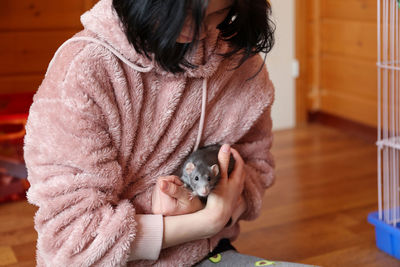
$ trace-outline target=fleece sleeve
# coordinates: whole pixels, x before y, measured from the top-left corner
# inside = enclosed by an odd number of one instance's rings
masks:
[[[37,247],[38,266],[121,266],[125,265],[132,250],[137,232],[137,223],[134,205],[127,199],[119,199],[124,185],[123,171],[119,159],[117,129],[111,127],[109,118],[115,110],[105,109],[112,98],[102,92],[112,92],[109,84],[98,82],[102,79],[93,75],[108,77],[100,71],[87,74],[88,65],[81,64],[71,64],[69,73],[64,77],[57,77],[57,66],[44,81],[34,99],[26,127],[24,154],[28,172],[28,179],[31,185],[27,195],[29,202],[39,207],[34,219],[38,234]]]
[[[246,176],[243,195],[247,208],[240,218],[241,219],[250,220],[254,219],[259,215],[261,208],[263,195],[266,189],[271,186],[275,178],[273,157],[270,151],[273,137],[272,133],[271,106],[268,106],[247,134],[243,137],[234,145],[232,147],[238,150],[245,163],[245,168]]]
[[[129,200],[119,200],[116,196],[116,190],[122,181],[121,167],[117,161],[117,152],[105,128],[94,114],[88,113],[80,106],[86,104],[66,99],[40,99],[33,104],[30,110],[25,141],[25,159],[28,171],[28,178],[31,186],[28,192],[28,198],[29,202],[39,207],[35,217],[35,228],[38,233],[37,250],[38,256],[45,266],[90,266],[97,264],[104,266],[112,266],[123,265],[128,256],[131,243],[134,239],[136,231],[135,210]]]

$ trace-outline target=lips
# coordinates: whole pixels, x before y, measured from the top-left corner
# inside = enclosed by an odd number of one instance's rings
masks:
[[[192,40],[192,37],[190,37],[186,35],[181,34],[181,36],[180,37],[184,39]]]

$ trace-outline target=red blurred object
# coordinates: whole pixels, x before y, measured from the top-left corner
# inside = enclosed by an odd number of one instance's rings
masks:
[[[27,180],[26,170],[23,157],[23,138],[25,134],[25,126],[28,115],[29,108],[32,102],[33,97],[33,93],[25,93],[23,94],[16,94],[0,95],[0,203],[25,199],[26,192],[29,187],[29,183]]]
[[[32,105],[33,97],[34,93],[19,93],[17,94],[0,94],[0,115],[26,114],[28,114],[31,103]]]
[[[14,114],[12,115],[0,115],[0,142],[3,141],[10,141],[14,140],[18,142],[18,140],[23,139],[23,138],[25,134],[25,126],[28,114]]]

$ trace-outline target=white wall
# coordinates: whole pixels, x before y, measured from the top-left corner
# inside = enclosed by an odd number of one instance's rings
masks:
[[[267,67],[269,71],[271,80],[272,80],[275,86],[275,101],[272,110],[273,128],[274,130],[291,128],[295,126],[295,79],[293,76],[292,64],[295,56],[295,5],[294,0],[271,0],[273,15],[273,19],[277,28],[275,38],[277,39],[274,47],[267,57]]]

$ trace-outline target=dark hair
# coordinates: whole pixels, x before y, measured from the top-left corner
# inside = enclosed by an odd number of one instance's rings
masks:
[[[196,68],[196,66],[185,60],[185,54],[194,47],[200,33],[201,26],[209,0],[113,0],[113,6],[123,25],[129,42],[134,46],[135,50],[149,58],[151,53],[155,54],[154,59],[166,70],[173,73],[183,72],[182,67]],[[239,52],[243,55],[237,67],[252,56],[260,52],[268,53],[273,47],[275,26],[270,19],[271,7],[267,0],[235,0],[227,18],[216,27],[221,31],[219,37],[230,44],[231,50],[222,56],[229,57]],[[193,42],[182,44],[176,42],[183,27],[188,10],[191,10],[193,21],[194,31]]]

